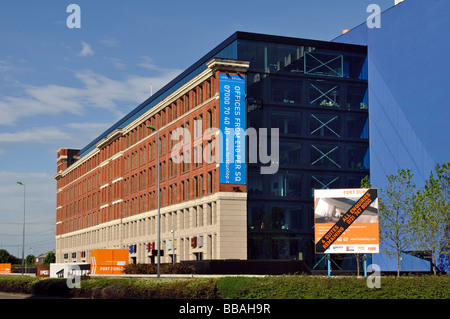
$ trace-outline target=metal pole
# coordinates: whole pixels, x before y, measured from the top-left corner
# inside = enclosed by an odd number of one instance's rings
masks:
[[[173,262],[171,263],[175,264],[175,254],[174,239],[174,229],[171,230],[171,231],[173,235],[172,242],[172,256]]]
[[[157,145],[158,149],[157,153],[158,153],[157,157],[158,171],[158,182],[157,186],[158,192],[158,197],[157,202],[158,200],[157,217],[157,225],[158,223],[157,232],[157,278],[160,278],[160,149],[159,134],[159,130],[158,128],[157,135],[158,143]]]
[[[331,263],[330,261],[331,257],[329,253],[327,256],[327,260],[328,276],[332,275],[331,274]]]
[[[17,182],[17,184],[22,185],[24,188],[24,202],[23,209],[24,207],[23,222],[23,232],[22,249],[22,260],[21,269],[22,277],[24,274],[24,254],[25,236],[25,201],[26,195],[25,184],[21,182]]]
[[[363,257],[364,261],[364,267],[363,265],[364,269],[364,277],[367,277],[367,256],[365,253]]]
[[[157,190],[158,194],[157,199],[158,204],[157,213],[157,278],[160,278],[160,155],[159,128],[157,131],[157,157],[158,175]],[[156,130],[156,127],[151,125],[146,126],[152,130]]]

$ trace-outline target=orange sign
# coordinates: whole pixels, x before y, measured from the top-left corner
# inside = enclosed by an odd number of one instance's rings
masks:
[[[10,274],[11,272],[11,264],[9,263],[1,263],[0,266],[0,274]]]
[[[124,266],[128,265],[129,253],[127,249],[98,249],[91,251],[91,274],[124,274]]]
[[[315,233],[316,253],[379,253],[378,201],[378,193],[376,189],[326,189],[314,191],[315,198],[314,205],[315,217]]]

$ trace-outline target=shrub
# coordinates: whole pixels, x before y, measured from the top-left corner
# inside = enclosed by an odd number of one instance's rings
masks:
[[[191,274],[194,272],[194,268],[192,265],[180,264],[160,264],[160,274]],[[157,265],[153,264],[130,264],[125,267],[124,274],[157,274]]]
[[[14,293],[31,294],[33,285],[36,282],[40,279],[35,277],[19,276],[0,276],[0,291]]]
[[[48,278],[44,280],[40,280],[34,283],[32,287],[32,294],[37,295],[55,296],[64,297],[69,297],[71,291],[67,284],[67,279]]]

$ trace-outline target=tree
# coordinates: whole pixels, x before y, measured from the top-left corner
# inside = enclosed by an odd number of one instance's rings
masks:
[[[360,255],[362,254],[356,253],[354,255],[355,257],[357,269],[357,276],[361,275],[360,274],[360,265],[363,260],[364,260],[363,257],[365,257]],[[361,188],[371,188],[371,183],[369,177],[370,176],[365,176],[361,181]]]
[[[412,243],[409,223],[413,210],[413,198],[415,189],[415,185],[412,181],[413,176],[410,170],[400,169],[396,175],[391,174],[387,176],[388,184],[385,188],[380,190],[380,196],[379,200],[380,206],[380,217],[379,221],[380,229],[380,238],[384,245],[386,253],[390,256],[395,255],[397,263],[397,276],[400,276],[400,257],[401,253],[409,249]]]
[[[56,257],[55,259],[55,254],[53,252],[49,252],[46,256],[43,262],[43,265],[47,266],[51,264],[51,263],[55,263]]]
[[[438,165],[435,168],[436,178],[432,171],[424,186],[418,190],[414,198],[414,210],[410,224],[411,229],[415,232],[414,241],[418,248],[422,250],[428,250],[431,252],[434,274],[436,274],[436,270],[439,253],[443,255],[448,255],[450,251],[449,223],[450,219],[449,206],[449,190],[450,172],[449,165]]]
[[[372,187],[371,184],[369,176],[365,176],[361,181],[361,188],[370,188]]]
[[[435,169],[437,177],[438,183],[440,187],[442,199],[443,204],[446,211],[447,225],[444,231],[445,236],[441,248],[441,254],[438,259],[438,265],[442,271],[447,271],[445,272],[450,273],[450,243],[449,245],[450,237],[450,174],[450,161],[441,165],[437,164]]]
[[[27,255],[25,259],[25,262],[27,266],[29,266],[34,265],[35,261],[35,256],[33,255]]]
[[[0,263],[7,263],[16,264],[20,263],[20,260],[16,257],[10,254],[9,253],[7,250],[1,249],[0,252]]]

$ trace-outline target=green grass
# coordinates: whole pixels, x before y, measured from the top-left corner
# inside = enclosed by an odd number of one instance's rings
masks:
[[[12,276],[0,276],[0,291],[41,295],[54,295],[70,297],[96,299],[244,299],[450,299],[450,276],[405,276],[397,277],[391,276],[381,277],[381,288],[367,288],[367,278],[359,277],[331,277],[309,276],[286,275],[284,276],[249,277],[196,278],[184,279],[162,279],[96,278],[81,280],[81,289],[68,289],[66,279],[43,278]]]

